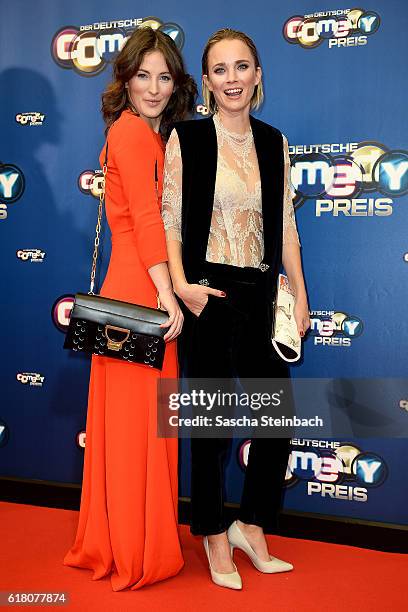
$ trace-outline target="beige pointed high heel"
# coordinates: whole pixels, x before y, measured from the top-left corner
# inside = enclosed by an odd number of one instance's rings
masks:
[[[219,586],[237,590],[242,590],[242,581],[240,576],[234,563],[233,563],[235,571],[231,573],[223,573],[215,572],[212,567],[210,559],[208,540],[207,535],[203,539],[203,543],[204,547],[207,557],[209,565],[212,581]]]
[[[238,548],[247,554],[256,568],[261,572],[266,573],[279,573],[293,570],[293,565],[270,555],[270,561],[262,561],[257,555],[238,526],[235,520],[231,525],[227,532],[227,536],[231,546],[231,549]]]

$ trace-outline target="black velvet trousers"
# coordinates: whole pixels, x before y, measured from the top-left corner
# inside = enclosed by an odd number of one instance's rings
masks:
[[[271,345],[270,336],[271,332],[272,298],[268,273],[254,268],[242,268],[205,262],[199,280],[225,292],[226,298],[210,296],[207,304],[198,318],[184,307],[185,319],[184,331],[179,342],[180,356],[183,375],[192,378],[285,378],[289,376],[287,365],[278,356]],[[258,525],[268,532],[276,532],[277,522],[289,452],[289,438],[254,438],[251,442],[238,518],[245,523]],[[231,444],[231,439],[215,439],[193,438],[191,442],[192,469],[191,494],[191,508],[192,512],[191,533],[207,535],[222,533],[228,528],[224,512],[224,462]]]

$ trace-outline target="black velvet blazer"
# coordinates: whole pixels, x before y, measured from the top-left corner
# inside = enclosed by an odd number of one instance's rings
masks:
[[[187,281],[191,283],[197,282],[200,277],[200,267],[205,260],[212,216],[217,166],[217,140],[215,126],[212,118],[176,123],[175,128],[179,136],[183,168],[182,173],[182,259]],[[259,165],[262,195],[263,232],[264,236],[264,253],[263,262],[269,266],[268,272],[274,282],[281,267],[282,251],[284,174],[284,159],[282,134],[279,130],[251,116],[250,120]]]

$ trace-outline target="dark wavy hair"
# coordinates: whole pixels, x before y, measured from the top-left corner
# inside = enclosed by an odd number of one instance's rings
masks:
[[[115,59],[113,67],[113,80],[107,87],[102,96],[102,113],[106,126],[105,134],[115,120],[119,118],[123,110],[130,107],[130,102],[125,85],[135,74],[138,70],[146,53],[158,50],[163,54],[169,71],[175,83],[175,90],[163,112],[160,131],[165,138],[169,133],[172,123],[186,118],[193,110],[197,94],[197,87],[193,77],[186,73],[183,59],[180,52],[172,38],[163,32],[147,27],[140,27],[133,32]]]

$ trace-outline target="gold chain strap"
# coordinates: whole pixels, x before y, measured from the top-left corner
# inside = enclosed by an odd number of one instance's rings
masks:
[[[105,199],[106,178],[107,170],[107,164],[105,161],[102,171],[103,175],[103,179],[101,189],[99,194],[98,217],[95,232],[94,248],[92,260],[92,265],[90,279],[90,287],[89,294],[94,295],[95,280],[98,255],[100,240],[101,225],[103,210],[103,206]],[[161,302],[159,297],[159,293],[157,293],[157,309],[161,309]]]
[[[94,296],[94,291],[96,271],[97,260],[100,241],[101,223],[103,211],[103,207],[105,196],[106,179],[107,167],[107,163],[105,163],[102,170],[103,176],[102,186],[99,195],[98,217],[96,227],[96,233],[94,243],[94,247],[90,280],[90,289],[89,294]]]

